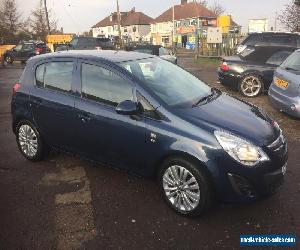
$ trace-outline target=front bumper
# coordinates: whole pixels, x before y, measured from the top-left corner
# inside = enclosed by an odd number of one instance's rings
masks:
[[[257,166],[253,167],[247,167],[242,165],[235,161],[226,153],[215,162],[215,170],[217,165],[220,166],[218,174],[213,177],[218,200],[225,202],[248,202],[261,199],[275,193],[284,182],[284,177],[287,164],[288,152],[287,145],[284,139],[278,139],[268,147],[264,147],[263,150],[268,154],[270,161],[261,163]]]
[[[297,118],[300,118],[300,96],[294,97],[290,97],[285,95],[280,91],[276,90],[271,84],[271,87],[269,89],[269,99],[272,105],[277,108],[290,115]]]

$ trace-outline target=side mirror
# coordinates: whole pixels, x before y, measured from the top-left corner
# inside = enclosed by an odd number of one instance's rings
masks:
[[[130,100],[126,100],[118,104],[117,108],[116,106],[116,111],[118,114],[127,115],[135,115],[139,113],[138,111],[138,107],[136,103]]]

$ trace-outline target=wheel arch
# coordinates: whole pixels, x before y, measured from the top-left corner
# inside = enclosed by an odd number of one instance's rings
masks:
[[[253,70],[248,70],[244,72],[243,73],[241,76],[240,80],[241,82],[243,78],[249,75],[256,75],[262,78],[263,81],[264,74],[260,71],[256,70],[251,69]]]
[[[161,167],[164,161],[165,162],[167,159],[172,158],[182,158],[191,162],[198,166],[202,172],[206,175],[211,183],[213,183],[213,177],[207,166],[204,161],[200,157],[193,154],[189,152],[177,150],[173,150],[171,151],[170,151],[159,159],[155,165],[155,170],[154,174],[155,178],[157,178]]]

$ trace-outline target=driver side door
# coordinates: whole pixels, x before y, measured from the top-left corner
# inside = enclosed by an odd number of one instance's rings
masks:
[[[80,153],[85,155],[90,158],[117,166],[117,167],[139,172],[144,164],[145,148],[145,123],[143,118],[138,119],[129,115],[122,115],[117,113],[116,108],[119,103],[126,100],[135,100],[134,94],[135,88],[134,84],[113,69],[105,65],[87,61],[79,61],[78,74],[80,77],[80,88],[81,96],[75,99],[75,110],[77,118],[76,124],[74,124],[77,144],[76,147]]]

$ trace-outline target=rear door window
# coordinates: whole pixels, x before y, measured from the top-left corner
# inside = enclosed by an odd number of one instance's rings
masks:
[[[71,90],[72,81],[73,69],[73,62],[50,62],[38,66],[36,70],[36,85],[40,87],[43,87],[48,89],[57,90],[63,92],[70,92]]]
[[[271,37],[270,38],[270,45],[279,46],[285,46],[296,47],[296,44],[295,37],[290,35],[282,35],[278,34],[280,35],[275,35]]]
[[[127,100],[133,100],[132,85],[127,81],[115,73],[105,68],[100,66],[83,63],[82,62],[81,73],[82,93],[82,97],[100,102],[114,106],[116,106],[121,102]]]
[[[266,63],[269,64],[276,65],[280,66],[278,65],[282,64],[291,53],[292,52],[286,51],[279,51],[274,54],[268,59]]]

